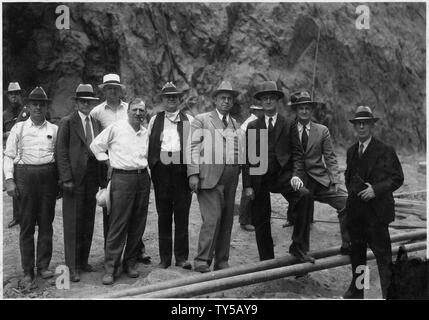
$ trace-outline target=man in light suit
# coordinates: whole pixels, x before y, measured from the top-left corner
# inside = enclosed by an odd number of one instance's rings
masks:
[[[224,80],[213,94],[216,109],[210,112],[202,114],[196,116],[191,125],[191,154],[192,158],[188,165],[189,185],[192,191],[197,193],[202,219],[202,224],[199,237],[198,252],[195,258],[195,272],[208,272],[214,256],[214,270],[228,268],[230,242],[233,219],[234,202],[240,168],[238,159],[244,136],[236,120],[231,117],[229,113],[233,105],[234,99],[239,93],[233,89],[229,82]]]
[[[91,246],[94,227],[96,204],[95,196],[99,188],[107,185],[105,173],[102,166],[96,159],[89,146],[95,136],[101,132],[101,125],[99,121],[88,115],[99,99],[94,96],[93,87],[89,84],[81,84],[77,87],[76,94],[73,98],[75,101],[76,111],[62,119],[59,126],[56,148],[56,155],[60,179],[63,190],[63,215],[65,260],[70,272],[70,280],[74,282],[80,281],[79,272],[93,272],[93,267],[87,263]]]
[[[297,124],[295,128],[299,137],[301,144],[305,163],[304,170],[307,176],[306,182],[306,186],[312,195],[314,200],[328,204],[337,210],[340,224],[340,229],[342,241],[341,254],[348,254],[350,249],[349,236],[345,226],[345,212],[346,202],[348,194],[340,179],[337,160],[334,151],[329,130],[326,126],[311,121],[313,113],[317,103],[311,99],[310,94],[306,91],[300,91],[292,94],[288,104],[296,114],[297,118]]]

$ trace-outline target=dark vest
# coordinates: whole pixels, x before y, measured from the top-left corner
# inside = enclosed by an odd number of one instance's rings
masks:
[[[149,139],[148,163],[151,170],[155,166],[160,159],[161,145],[161,134],[164,130],[165,112],[163,111],[157,114],[155,119],[153,125]],[[186,115],[180,110],[179,115],[180,120],[177,124],[177,128],[180,139],[180,162],[183,167],[183,162],[183,124],[185,121],[189,121]]]

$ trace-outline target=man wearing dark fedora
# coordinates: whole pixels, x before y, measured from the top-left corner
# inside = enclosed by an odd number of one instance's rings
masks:
[[[312,100],[308,91],[299,91],[292,94],[288,104],[296,114],[297,120],[295,128],[300,140],[304,157],[306,178],[305,185],[312,195],[314,200],[319,202],[328,204],[337,210],[340,224],[340,230],[342,241],[341,254],[349,254],[349,236],[345,224],[345,211],[347,195],[347,191],[345,187],[341,182],[337,160],[333,147],[329,130],[326,126],[312,121],[313,112],[319,103]],[[314,202],[312,212],[314,213]]]
[[[197,115],[191,124],[192,139],[191,144],[191,160],[188,165],[187,173],[191,190],[197,193],[202,219],[202,225],[200,230],[197,253],[194,263],[194,270],[198,272],[209,272],[211,264],[214,258],[214,270],[218,270],[228,268],[231,232],[233,223],[234,202],[240,168],[239,161],[244,136],[239,128],[238,122],[229,115],[233,105],[234,100],[240,92],[233,90],[230,81],[223,81],[213,93],[215,107],[213,111]]]
[[[350,120],[358,137],[358,142],[352,145],[347,152],[347,167],[345,173],[345,181],[348,192],[348,196],[346,208],[347,212],[347,226],[351,240],[351,251],[352,281],[343,298],[360,299],[364,298],[363,286],[358,277],[362,278],[361,266],[365,266],[367,260],[366,255],[367,247],[371,248],[375,256],[378,268],[383,299],[385,299],[391,276],[390,265],[392,261],[391,243],[388,226],[395,219],[395,207],[393,193],[403,184],[404,178],[401,164],[393,147],[385,144],[373,136],[374,125],[379,119],[374,116],[370,107],[366,106],[358,106],[354,118]]]
[[[149,137],[148,164],[151,170],[151,176],[154,187],[158,220],[160,268],[167,268],[171,265],[173,241],[172,232],[173,215],[174,217],[174,253],[176,266],[191,270],[192,265],[188,262],[189,248],[188,230],[189,212],[192,196],[187,177],[187,168],[184,158],[186,145],[190,131],[190,123],[193,118],[179,109],[183,93],[171,82],[167,82],[161,90],[162,106],[164,110],[152,117],[148,125]]]
[[[55,160],[55,146],[57,135],[57,126],[47,121],[46,114],[50,101],[42,87],[36,87],[29,95],[27,99],[30,114],[30,118],[14,125],[8,138],[4,155],[4,170],[7,194],[17,199],[20,206],[20,241],[21,261],[24,272],[23,284],[27,286],[34,280],[35,257],[34,240],[35,226],[38,225],[38,232],[36,258],[36,265],[38,274],[45,279],[53,276],[53,272],[48,269],[52,254],[52,241],[53,231],[52,224],[55,214],[55,205],[58,192],[58,175]]]
[[[256,133],[256,152],[261,151],[261,145],[268,145],[268,169],[264,174],[250,175],[250,165],[249,160],[243,171],[243,187],[247,196],[252,199],[252,222],[255,227],[256,239],[260,260],[274,259],[274,246],[271,234],[271,216],[270,193],[280,193],[288,201],[294,216],[294,225],[292,239],[289,252],[303,262],[314,262],[314,258],[307,254],[309,248],[311,208],[312,197],[309,191],[305,188],[303,183],[305,176],[303,155],[298,136],[294,127],[294,123],[291,119],[287,119],[278,113],[279,100],[284,97],[284,93],[278,89],[275,81],[264,81],[254,96],[261,103],[266,115],[248,124],[246,133],[248,149],[249,147],[249,132],[254,129]],[[262,130],[268,130],[267,141],[261,141]]]
[[[7,89],[6,93],[8,100],[8,104],[5,105],[3,109],[3,146],[5,146],[6,141],[11,129],[17,122],[24,121],[28,119],[30,115],[28,108],[29,107],[23,106],[23,91],[20,87],[19,82],[10,82]],[[19,204],[15,197],[13,200],[13,218],[8,224],[8,228],[12,228],[14,226],[19,224]]]
[[[76,282],[80,280],[79,272],[90,272],[94,269],[88,262],[94,227],[96,200],[95,196],[99,187],[106,187],[105,171],[92,152],[89,147],[92,141],[101,131],[101,123],[90,116],[90,112],[98,101],[90,84],[81,84],[77,87],[75,95],[71,98],[75,101],[75,111],[62,119],[59,125],[56,149],[56,156],[60,180],[63,191],[63,209],[64,243],[65,262],[69,269],[71,281]]]

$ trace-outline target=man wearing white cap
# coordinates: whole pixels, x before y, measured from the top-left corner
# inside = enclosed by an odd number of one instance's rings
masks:
[[[56,150],[56,156],[60,180],[63,190],[63,211],[65,263],[69,268],[71,282],[76,282],[80,281],[79,272],[93,272],[92,266],[88,264],[88,260],[93,236],[96,203],[95,196],[99,187],[106,187],[105,171],[92,152],[89,147],[92,141],[101,131],[101,124],[89,115],[90,112],[99,99],[95,97],[91,84],[80,84],[77,88],[74,98],[76,111],[62,119],[59,126]]]
[[[251,202],[250,198],[245,196],[244,190],[243,188],[240,202],[239,213],[239,220],[240,226],[243,230],[248,231],[254,231],[255,229],[251,222],[251,207],[250,209]],[[251,114],[243,123],[240,128],[245,132],[246,132],[248,124],[253,121],[263,116],[264,112],[262,106],[255,105],[251,105],[249,108]]]

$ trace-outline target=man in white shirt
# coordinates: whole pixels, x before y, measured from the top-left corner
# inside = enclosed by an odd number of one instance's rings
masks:
[[[243,230],[248,231],[254,231],[255,229],[251,222],[251,201],[248,196],[247,198],[244,193],[244,189],[243,188],[240,202],[239,213],[239,220],[240,226]],[[263,116],[264,115],[264,111],[262,107],[257,105],[252,105],[249,107],[251,114],[243,123],[240,128],[245,132],[246,132],[248,124],[253,121]]]
[[[52,241],[53,231],[52,224],[55,214],[55,205],[58,192],[58,177],[54,154],[58,127],[45,119],[50,101],[42,87],[37,87],[29,94],[28,101],[30,116],[28,120],[15,124],[12,128],[6,144],[4,155],[4,170],[7,194],[19,200],[20,209],[20,240],[21,262],[24,273],[23,283],[26,287],[33,281],[35,264],[34,235],[36,223],[38,227],[36,262],[37,272],[44,279],[52,277],[53,273],[48,269],[52,254]]]
[[[191,116],[178,109],[183,93],[179,91],[173,83],[167,82],[161,90],[162,103],[164,110],[151,118],[149,125],[149,152],[148,159],[154,188],[158,219],[160,268],[167,268],[171,265],[173,240],[172,233],[172,223],[174,214],[174,253],[176,265],[185,269],[191,269],[192,265],[188,262],[189,248],[188,230],[189,214],[192,196],[187,177],[187,167],[184,161],[184,152],[190,129]]]
[[[96,157],[100,161],[109,162],[112,169],[112,174],[110,190],[111,210],[108,219],[108,228],[105,251],[105,274],[103,278],[103,284],[108,285],[113,284],[116,271],[120,264],[121,257],[124,250],[123,269],[129,277],[135,278],[139,276],[136,266],[137,259],[136,252],[145,230],[150,190],[150,178],[147,170],[148,130],[142,126],[146,112],[145,102],[138,98],[130,102],[128,113],[128,119],[115,122],[104,130],[93,140],[90,147]]]

